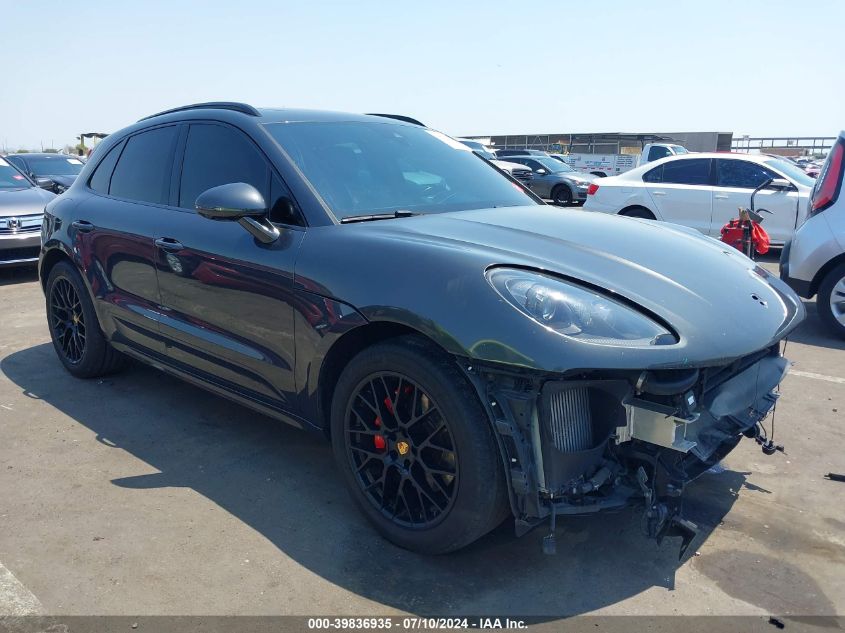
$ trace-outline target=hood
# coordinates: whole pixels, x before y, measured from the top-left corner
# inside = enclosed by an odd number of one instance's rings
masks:
[[[55,183],[60,185],[66,188],[70,187],[76,179],[77,176],[73,175],[55,175],[45,174],[38,177],[44,178],[48,178]]]
[[[518,163],[510,162],[496,159],[498,160],[492,160],[491,162],[499,168],[511,172],[514,170],[520,170],[531,171],[531,169],[525,165]]]
[[[559,172],[555,174],[557,175],[570,180],[577,180],[581,181],[592,182],[598,179],[598,176],[591,174],[583,172],[577,171],[571,172]]]
[[[678,354],[666,364],[736,358],[759,350],[782,338],[804,318],[804,308],[797,296],[784,283],[732,248],[685,227],[629,218],[540,205],[434,214],[383,223],[394,239],[405,233],[408,239],[434,242],[438,246],[460,249],[480,260],[485,266],[512,265],[531,268],[592,285],[628,299],[668,323],[680,337],[680,345],[673,346]]]
[[[4,189],[0,188],[0,216],[6,217],[11,216],[33,215],[34,214],[43,213],[46,205],[49,201],[55,198],[55,194],[36,187],[30,187],[23,189]]]

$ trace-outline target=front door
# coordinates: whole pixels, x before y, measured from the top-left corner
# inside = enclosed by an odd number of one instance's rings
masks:
[[[738,207],[746,208],[750,206],[750,197],[755,188],[769,178],[781,178],[778,174],[757,163],[740,159],[716,159],[716,185],[713,191],[713,212],[709,234],[718,238],[722,227],[731,219],[738,217]],[[762,226],[769,235],[773,243],[782,244],[790,239],[796,227],[799,198],[799,192],[795,189],[788,191],[779,191],[763,189],[755,197],[755,209],[767,209],[771,213],[761,213],[763,219]]]
[[[295,413],[293,287],[295,257],[304,235],[289,192],[250,139],[238,129],[221,124],[191,124],[185,143],[180,182],[174,189],[174,209],[160,228],[157,243],[158,273],[162,309],[161,326],[170,360],[176,367],[270,409]],[[271,220],[281,223],[281,238],[272,244],[261,244],[236,222],[208,220],[195,212],[194,201],[205,189],[233,182],[246,182],[261,191],[271,207]]]

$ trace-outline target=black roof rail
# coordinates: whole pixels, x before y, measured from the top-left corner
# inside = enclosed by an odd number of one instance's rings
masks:
[[[139,122],[167,114],[197,109],[221,109],[235,111],[251,116],[261,116],[260,112],[252,106],[244,103],[234,102],[205,102],[178,107],[170,109],[139,119]]]
[[[389,118],[416,125],[423,127],[427,127],[421,122],[413,118],[403,115],[394,114],[378,113],[364,113],[368,116],[375,116]]]

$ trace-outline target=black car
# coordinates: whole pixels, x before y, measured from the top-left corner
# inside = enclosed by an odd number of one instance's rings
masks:
[[[7,155],[6,159],[30,177],[38,186],[58,194],[64,192],[74,181],[84,166],[84,161],[79,158],[65,154],[53,153],[24,153]]]
[[[401,546],[428,553],[460,549],[512,515],[519,534],[556,515],[596,512],[646,499],[645,528],[650,537],[680,534],[688,544],[695,527],[678,514],[683,486],[730,452],[744,434],[768,446],[762,423],[778,396],[775,391],[787,368],[778,343],[803,319],[803,305],[786,285],[734,250],[685,228],[550,207],[456,140],[412,122],[377,116],[256,108],[232,102],[190,106],[154,115],[108,137],[68,191],[47,206],[40,268],[52,341],[60,361],[76,377],[95,377],[117,369],[128,355],[283,421],[330,436],[340,474],[364,513],[382,534]]]

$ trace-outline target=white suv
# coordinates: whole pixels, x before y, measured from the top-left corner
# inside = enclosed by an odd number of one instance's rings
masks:
[[[840,195],[845,171],[845,131],[843,131],[831,150],[822,168],[810,200],[807,219],[796,232],[791,242],[787,244],[782,253],[780,266],[781,276],[801,297],[810,298],[818,294],[817,305],[819,315],[832,331],[845,339],[845,197]]]

